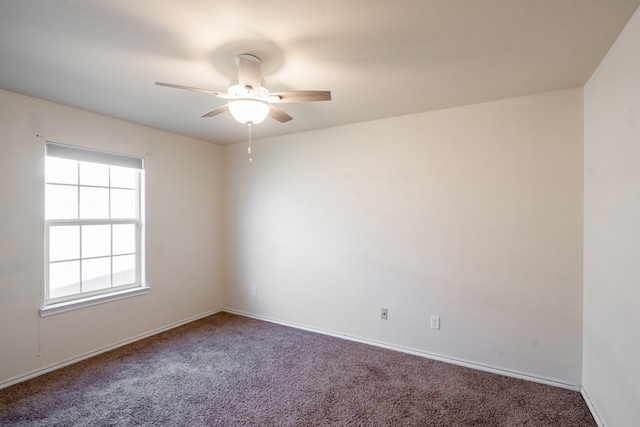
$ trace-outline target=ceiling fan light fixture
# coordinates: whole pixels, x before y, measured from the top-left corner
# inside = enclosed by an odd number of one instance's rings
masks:
[[[243,124],[258,124],[264,121],[268,114],[270,109],[270,103],[258,99],[250,98],[236,98],[228,101],[229,110],[235,120]]]

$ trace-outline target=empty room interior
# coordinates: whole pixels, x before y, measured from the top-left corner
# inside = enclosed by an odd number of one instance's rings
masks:
[[[579,392],[599,426],[640,425],[640,26],[639,0],[627,0],[337,1],[56,1],[0,1],[0,388],[6,388],[73,363],[222,311]],[[56,217],[45,203],[49,198],[49,159],[60,152],[81,156],[107,152],[119,159],[140,159],[138,183],[130,188],[106,184],[104,191],[137,191],[135,213],[111,224],[94,219]],[[93,226],[130,227],[133,248],[121,276],[112,271],[111,289],[92,284],[89,292],[58,289],[60,260],[50,252],[56,230]],[[236,118],[233,102],[265,95],[256,102],[268,108],[263,123]],[[97,259],[79,257],[67,265],[88,265]],[[113,246],[108,262],[125,262]]]

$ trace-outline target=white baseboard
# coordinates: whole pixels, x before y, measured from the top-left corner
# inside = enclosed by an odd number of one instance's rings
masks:
[[[84,354],[34,371],[14,377],[0,383],[0,389],[2,389],[44,374],[64,367],[115,349],[123,346],[166,331],[186,324],[222,311],[221,307],[188,318],[134,337]]]
[[[606,427],[595,407],[586,389],[585,389],[583,385],[580,390],[580,392],[588,407],[598,427]]]
[[[301,325],[272,318],[229,308],[223,308],[222,311],[243,316],[304,330],[371,345],[444,362],[492,373],[558,387],[575,391],[581,391],[581,386],[576,384],[568,383],[553,379],[505,369],[441,355],[410,348],[349,335]]]
[[[222,311],[247,317],[322,334],[375,346],[453,364],[483,371],[544,384],[581,392],[589,408],[600,427],[604,426],[590,400],[585,390],[581,386],[547,378],[532,375],[445,356],[387,343],[301,325],[251,313],[228,308],[218,308],[148,332],[97,350],[12,378],[0,383],[0,390],[13,385],[106,352],[197,320]]]

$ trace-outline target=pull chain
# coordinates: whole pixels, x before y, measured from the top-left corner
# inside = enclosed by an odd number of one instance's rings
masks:
[[[250,165],[252,162],[252,123],[250,122],[247,123],[248,127],[248,151],[247,149]]]

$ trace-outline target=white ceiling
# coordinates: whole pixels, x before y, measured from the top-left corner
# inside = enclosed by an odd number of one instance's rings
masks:
[[[271,91],[298,90],[332,90],[332,102],[279,105],[295,119],[284,124],[269,119],[254,129],[255,139],[541,92],[583,86],[637,7],[639,0],[173,0],[0,0],[0,88],[218,143],[230,143],[247,139],[246,127],[234,121],[228,113],[210,118],[199,117],[225,101],[207,94],[154,86],[155,80],[224,91],[236,76],[235,55],[250,52],[263,59],[263,85]]]

